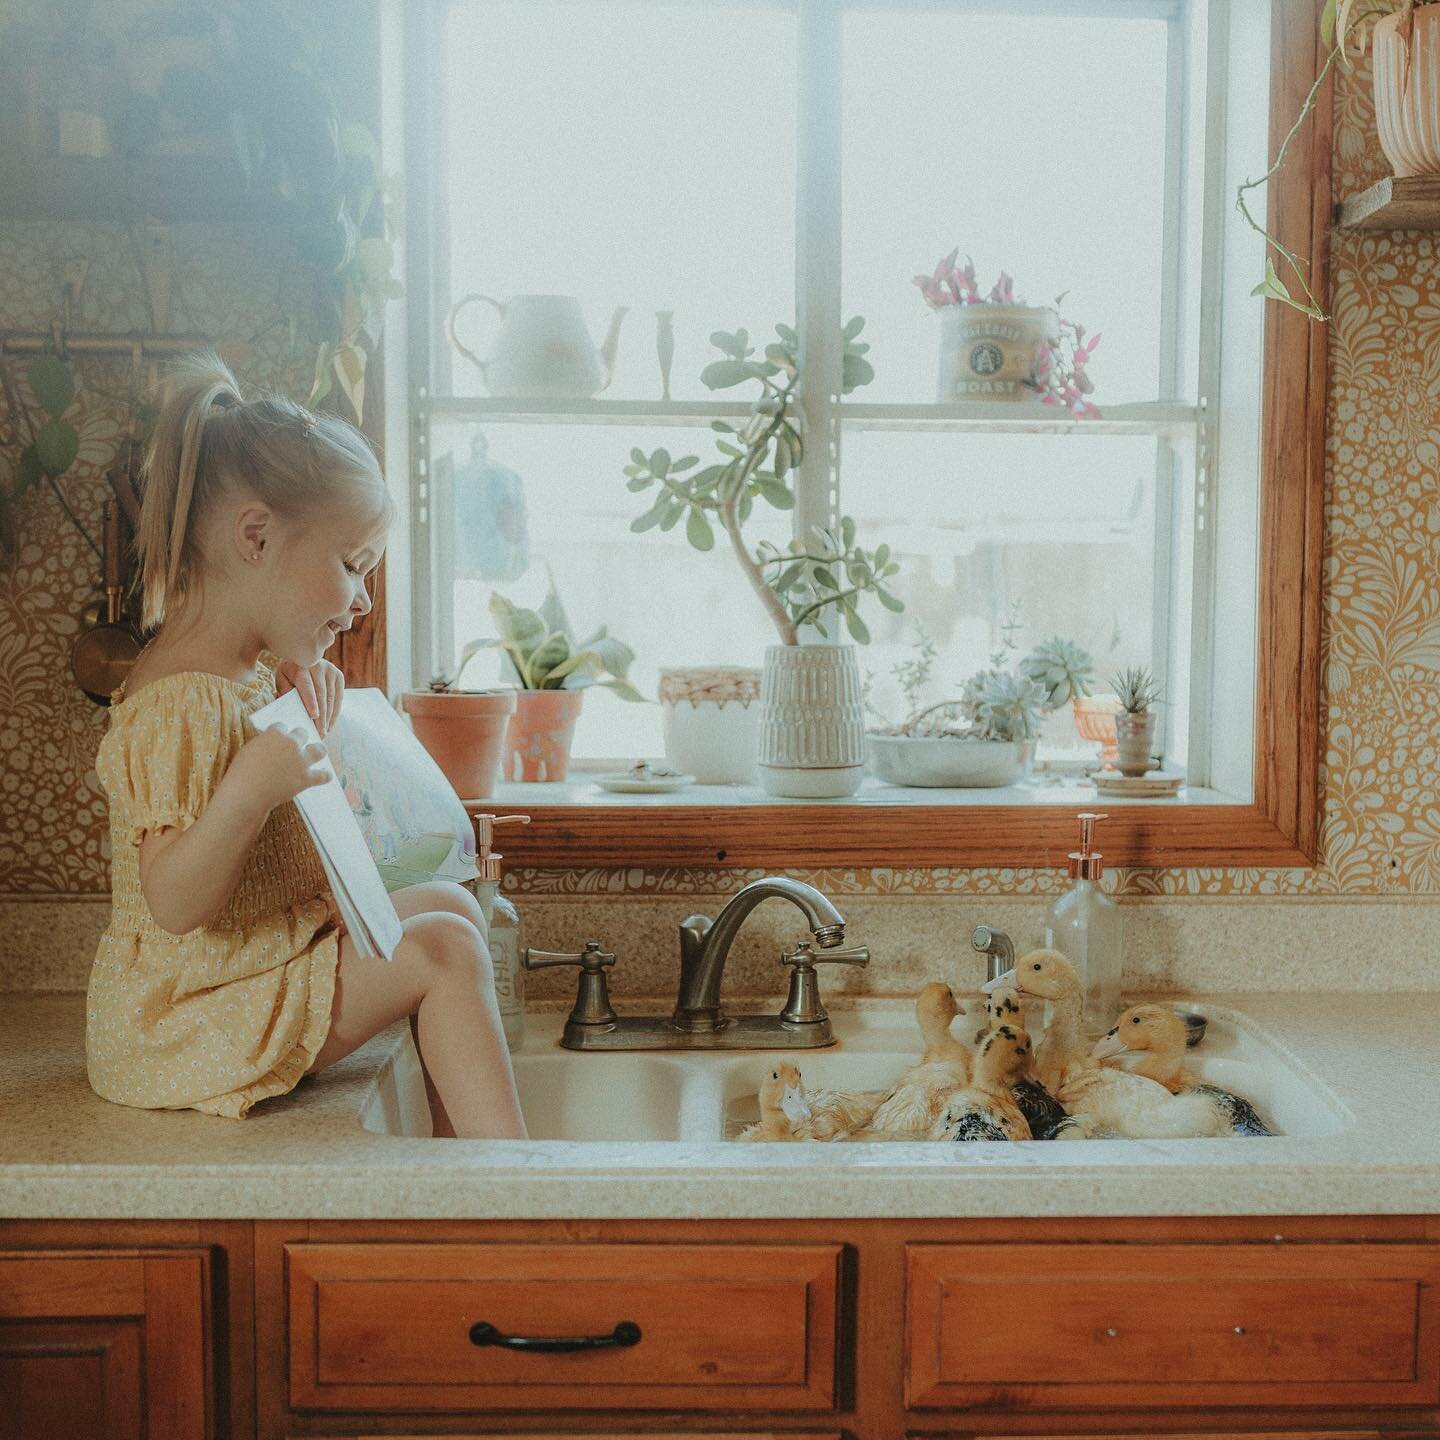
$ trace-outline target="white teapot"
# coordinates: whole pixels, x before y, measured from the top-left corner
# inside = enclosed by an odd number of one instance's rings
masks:
[[[579,302],[575,297],[556,295],[519,295],[503,303],[481,293],[470,293],[457,302],[448,315],[447,330],[453,345],[478,367],[492,397],[569,398],[594,396],[610,384],[620,328],[629,307],[616,307],[603,343],[597,350],[587,331]],[[487,357],[484,361],[458,339],[455,323],[462,309],[477,300],[495,308],[502,322]]]

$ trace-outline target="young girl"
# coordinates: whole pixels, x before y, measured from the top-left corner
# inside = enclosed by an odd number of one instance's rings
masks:
[[[215,355],[201,355],[176,368],[149,449],[138,543],[146,628],[160,627],[114,700],[95,766],[110,803],[113,911],[93,968],[87,1003],[87,1057],[91,1085],[102,1097],[124,1104],[242,1117],[256,1101],[290,1091],[304,1075],[340,1059],[396,1019],[408,1015],[424,1063],[436,1135],[523,1137],[525,1133],[495,998],[479,908],[463,887],[442,883],[411,887],[393,896],[405,933],[392,962],[363,958],[340,928],[323,870],[292,799],[303,789],[324,782],[323,750],[297,730],[256,731],[247,716],[279,694],[295,688],[323,733],[337,715],[344,680],[322,654],[371,604],[365,583],[383,553],[392,508],[377,464],[363,437],[338,418],[312,414],[284,399],[242,400],[233,377]]]

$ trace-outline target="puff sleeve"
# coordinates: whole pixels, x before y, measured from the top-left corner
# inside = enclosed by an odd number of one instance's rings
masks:
[[[188,684],[154,683],[134,699],[121,727],[107,736],[96,766],[113,805],[126,812],[122,831],[136,847],[148,835],[166,827],[189,828],[203,813],[222,777],[250,733],[244,709],[228,686],[191,676]]]

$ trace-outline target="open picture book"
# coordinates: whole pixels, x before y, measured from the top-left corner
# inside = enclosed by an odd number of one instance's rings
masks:
[[[404,720],[391,707],[382,691],[373,689],[346,690],[339,718],[327,736],[321,737],[294,690],[250,715],[257,729],[281,727],[300,730],[327,749],[328,782],[301,792],[295,801],[320,857],[346,928],[362,953],[392,958],[403,932],[389,892],[435,878],[463,883],[478,876],[473,826],[458,797]]]

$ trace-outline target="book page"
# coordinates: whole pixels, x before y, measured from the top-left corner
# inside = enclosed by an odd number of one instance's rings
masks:
[[[343,792],[328,752],[323,764],[329,777],[325,784],[308,788],[294,798],[320,855],[351,937],[362,953],[391,959],[404,931],[369,848]],[[324,745],[298,694],[293,690],[249,716],[258,729],[283,728],[302,731],[310,741]]]

